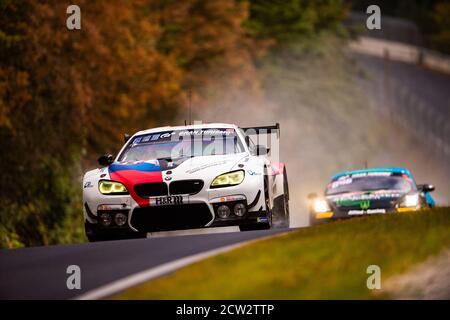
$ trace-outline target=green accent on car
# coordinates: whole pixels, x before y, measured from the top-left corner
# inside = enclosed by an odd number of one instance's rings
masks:
[[[366,199],[361,200],[343,199],[339,199],[335,202],[339,206],[347,207],[356,206],[360,206],[361,209],[365,210],[369,208],[370,208],[370,200],[364,200]]]
[[[361,209],[366,210],[369,208],[370,208],[370,200],[364,200],[360,202],[360,205]]]

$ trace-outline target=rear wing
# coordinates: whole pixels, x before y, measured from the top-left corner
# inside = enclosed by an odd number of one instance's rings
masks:
[[[256,154],[260,155],[263,154],[268,154],[271,160],[275,161],[279,161],[279,148],[280,128],[280,124],[276,123],[275,125],[267,126],[262,126],[241,128],[244,133],[247,146],[254,148],[263,147],[264,151],[261,154],[261,149],[257,149]]]
[[[276,133],[277,137],[278,140],[280,136],[280,125],[281,124],[277,123],[275,125],[267,126],[263,126],[251,127],[241,128],[247,136],[248,135],[259,135],[266,134],[270,135],[271,134]]]

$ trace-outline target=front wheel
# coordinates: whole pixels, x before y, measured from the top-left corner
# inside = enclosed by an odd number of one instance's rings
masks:
[[[289,200],[289,193],[287,175],[286,168],[284,168],[283,175],[283,195],[279,196],[274,199],[273,216],[274,214],[274,226],[280,228],[288,228],[290,224]]]
[[[111,232],[109,233],[104,231],[100,232],[95,224],[92,224],[86,221],[85,224],[85,230],[86,236],[89,242],[111,241],[116,240],[137,239],[142,238],[146,238],[146,233],[131,232],[121,233],[115,233]]]
[[[256,224],[252,224],[240,225],[239,227],[240,231],[245,231],[262,230],[267,230],[271,228],[271,227],[270,223],[254,223]]]
[[[288,228],[290,224],[289,205],[288,199],[286,195],[282,195],[274,199],[274,206],[273,210],[274,216],[274,226],[278,228]]]
[[[130,233],[126,234],[113,235],[103,234],[98,234],[86,235],[90,243],[91,242],[109,241],[120,240],[137,239],[141,239],[146,238],[146,234],[140,233]]]

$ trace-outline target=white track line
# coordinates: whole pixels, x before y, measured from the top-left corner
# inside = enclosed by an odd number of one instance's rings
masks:
[[[284,232],[276,234],[246,241],[231,245],[221,247],[196,254],[185,257],[154,267],[142,271],[112,282],[89,291],[74,298],[76,300],[88,300],[99,299],[111,296],[116,293],[131,287],[172,272],[176,270],[196,262],[219,254],[224,253],[243,246],[270,238],[272,238],[287,234],[287,232]]]

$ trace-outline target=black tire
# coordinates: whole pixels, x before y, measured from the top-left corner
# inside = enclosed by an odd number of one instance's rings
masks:
[[[100,235],[96,234],[92,235],[87,235],[89,242],[94,242],[109,241],[120,240],[137,239],[141,239],[146,238],[146,234],[136,233],[137,234],[131,233],[130,234],[118,235]]]
[[[107,234],[99,232],[97,226],[86,221],[85,223],[85,227],[86,237],[87,237],[89,242],[111,241],[116,240],[137,239],[142,238],[146,238],[146,233],[131,232],[127,233],[117,234]]]
[[[283,174],[283,182],[284,180],[283,188],[283,195],[278,197],[274,199],[274,206],[273,210],[274,220],[274,226],[278,228],[288,228],[290,224],[289,200],[289,193],[287,177],[286,168]]]
[[[116,239],[110,236],[109,237],[104,235],[92,234],[90,235],[86,235],[88,239],[89,242],[94,242],[109,241],[116,240]]]
[[[239,227],[240,231],[246,231],[263,230],[267,230],[271,228],[271,227],[270,223],[263,223],[265,224],[258,223],[254,223],[256,224],[252,224],[240,225]]]
[[[274,207],[273,211],[274,217],[274,221],[273,223],[275,228],[288,228],[290,224],[289,207],[288,198],[284,195],[277,197],[274,201]]]

